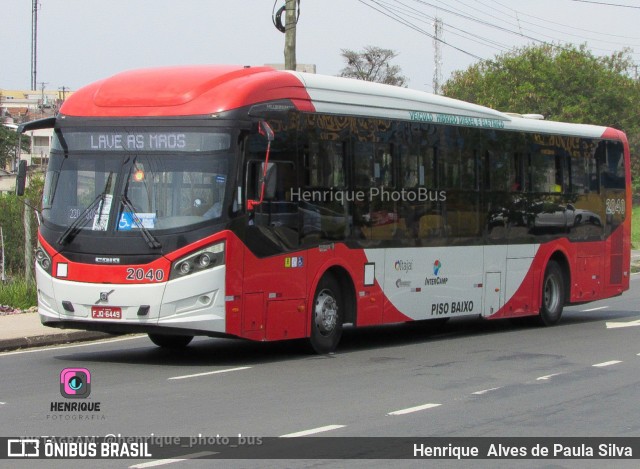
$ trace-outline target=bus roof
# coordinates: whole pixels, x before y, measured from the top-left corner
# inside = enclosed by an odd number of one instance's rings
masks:
[[[420,91],[351,79],[287,71],[278,71],[269,67],[247,67],[231,65],[208,65],[144,69],[124,72],[89,85],[79,90],[66,100],[60,111],[62,115],[92,117],[165,117],[209,115],[275,100],[290,100],[300,111],[386,118],[484,128],[504,129],[576,136],[622,138],[617,131],[600,126],[573,124],[531,119],[507,114],[485,107]]]

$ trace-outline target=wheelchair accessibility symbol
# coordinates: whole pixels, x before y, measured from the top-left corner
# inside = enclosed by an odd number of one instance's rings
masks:
[[[133,216],[131,213],[125,212],[124,214],[123,212],[119,221],[118,230],[121,231],[129,231],[133,229],[134,221]]]
[[[118,227],[118,231],[130,231],[136,229],[140,229],[143,227],[147,229],[154,229],[156,221],[156,214],[152,212],[148,213],[142,212],[130,213],[132,212],[123,212],[119,220]]]

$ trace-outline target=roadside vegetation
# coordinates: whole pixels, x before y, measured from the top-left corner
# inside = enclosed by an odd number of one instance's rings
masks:
[[[3,277],[0,280],[0,315],[10,313],[16,310],[24,310],[37,305],[37,299],[36,286],[34,280],[33,253],[36,247],[37,231],[37,223],[34,208],[39,207],[44,183],[42,176],[32,174],[24,197],[19,197],[14,194],[0,194],[0,227],[2,227],[2,240],[4,256],[2,265],[0,273]],[[29,215],[29,256],[27,256],[25,238],[25,210]]]
[[[37,297],[36,288],[34,282],[27,282],[21,278],[9,280],[9,282],[0,284],[0,305],[4,306],[3,311],[0,311],[0,314],[10,312],[14,310],[25,310],[37,305]]]
[[[631,239],[632,245],[632,249],[640,249],[640,205],[633,206],[632,217]]]

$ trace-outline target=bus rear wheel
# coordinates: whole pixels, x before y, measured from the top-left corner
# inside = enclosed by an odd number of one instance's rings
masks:
[[[333,352],[336,348],[342,335],[342,328],[344,307],[344,303],[339,285],[334,277],[330,275],[325,275],[320,281],[317,287],[314,297],[312,310],[310,344],[313,350],[319,354],[325,354]]]
[[[560,320],[564,306],[565,290],[564,278],[561,267],[557,262],[552,260],[548,264],[546,269],[542,286],[542,302],[540,312],[538,319],[539,324],[545,326],[551,326],[556,324]]]
[[[192,340],[194,336],[173,335],[155,334],[149,333],[148,335],[150,339],[154,344],[163,348],[174,349],[181,349],[186,347]]]

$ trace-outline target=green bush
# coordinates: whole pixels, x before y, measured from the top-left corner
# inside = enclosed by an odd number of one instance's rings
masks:
[[[5,258],[4,265],[8,276],[25,276],[25,247],[24,210],[28,211],[31,218],[31,236],[29,242],[32,253],[35,249],[37,238],[37,222],[33,208],[40,207],[40,203],[43,186],[43,176],[32,174],[24,197],[19,197],[13,194],[0,194],[0,224],[3,233]],[[26,207],[25,203],[31,205]]]

